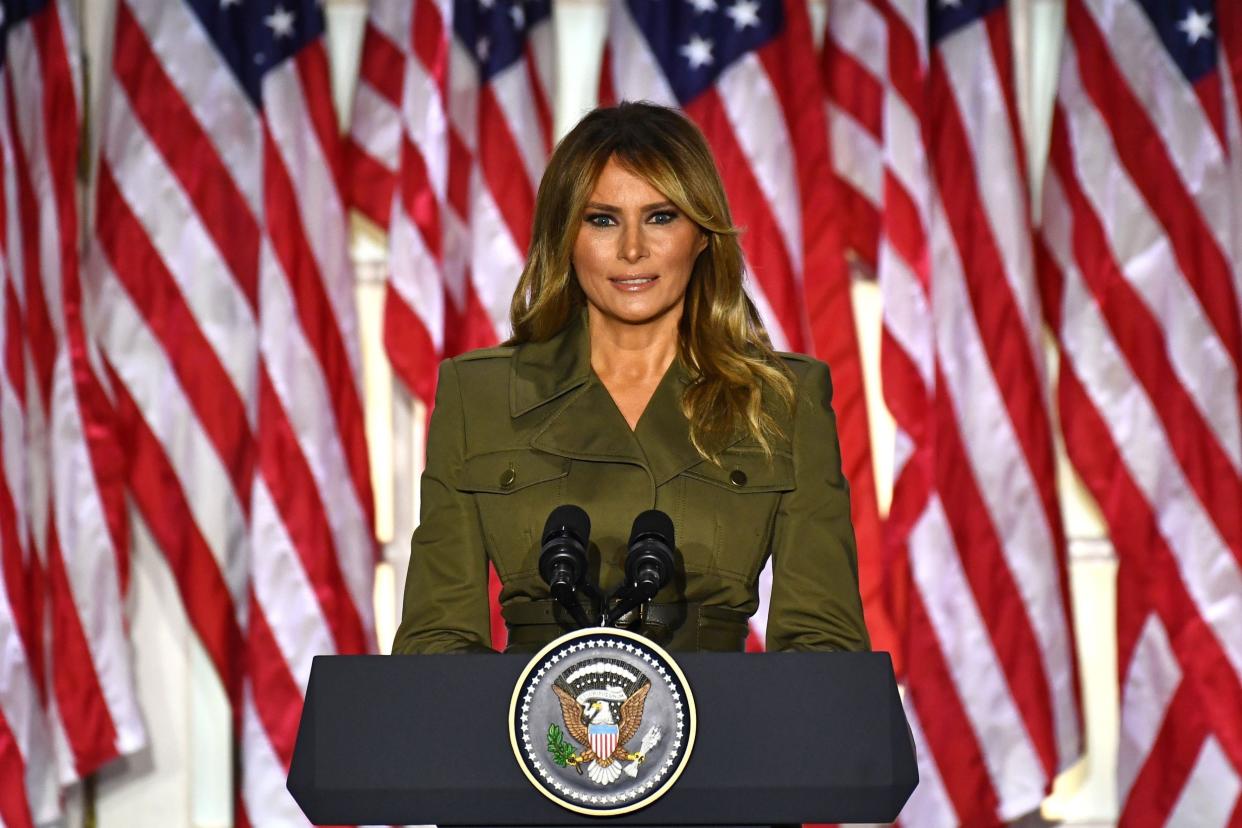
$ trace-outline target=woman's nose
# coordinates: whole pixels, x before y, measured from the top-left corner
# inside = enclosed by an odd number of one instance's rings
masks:
[[[630,224],[623,229],[620,238],[620,246],[618,257],[628,262],[636,262],[647,256],[646,241],[641,224]]]

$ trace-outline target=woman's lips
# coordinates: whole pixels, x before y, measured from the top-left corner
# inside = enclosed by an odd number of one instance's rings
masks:
[[[617,277],[610,277],[609,282],[620,291],[630,293],[639,292],[649,288],[658,281],[658,275],[652,274],[640,274],[640,275]]]

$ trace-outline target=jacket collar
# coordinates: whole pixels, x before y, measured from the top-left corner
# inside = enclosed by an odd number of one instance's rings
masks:
[[[588,324],[585,310],[573,317],[565,329],[545,342],[527,343],[518,348],[512,359],[510,386],[511,416],[516,418],[554,401],[560,401],[531,441],[532,448],[576,459],[631,462],[649,469],[657,486],[703,460],[690,442],[689,423],[679,407],[682,393],[691,378],[680,360],[676,358],[657,387],[634,431],[630,429],[605,386],[591,368]]]
[[[589,334],[585,309],[571,317],[569,324],[561,331],[544,342],[528,342],[517,348],[511,362],[510,391],[510,414],[515,418],[540,406],[587,382],[593,375],[590,362]]]

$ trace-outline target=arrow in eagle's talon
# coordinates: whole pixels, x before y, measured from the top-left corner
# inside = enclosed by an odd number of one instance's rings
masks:
[[[662,737],[662,729],[656,724],[644,734],[639,751],[630,755],[636,760],[623,768],[624,773],[634,779],[637,775],[639,764],[646,760],[646,755],[657,745]]]
[[[632,778],[636,778],[639,765],[647,758],[641,753],[628,754],[627,758],[634,760],[630,765],[623,767],[623,772],[628,776]]]

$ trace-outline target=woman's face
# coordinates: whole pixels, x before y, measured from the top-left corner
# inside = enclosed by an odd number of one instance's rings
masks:
[[[573,248],[572,263],[580,284],[593,310],[611,319],[628,324],[648,323],[672,313],[679,319],[694,262],[707,245],[707,236],[656,188],[610,159],[601,173],[590,196]]]

